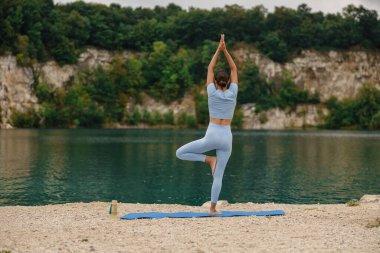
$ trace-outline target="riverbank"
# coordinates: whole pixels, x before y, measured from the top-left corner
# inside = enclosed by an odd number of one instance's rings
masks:
[[[118,220],[109,219],[108,211],[109,203],[99,202],[90,203],[74,203],[40,206],[6,206],[0,207],[0,252],[87,252],[91,251],[100,252],[378,252],[380,245],[380,228],[375,221],[380,218],[380,203],[362,203],[358,206],[348,206],[344,204],[322,205],[259,204],[251,203],[231,204],[220,207],[224,210],[256,211],[281,209],[285,211],[286,216],[266,217],[199,218],[195,219]],[[136,204],[118,203],[119,215],[135,212],[159,211],[166,212],[189,211],[207,211],[207,207],[160,204]]]

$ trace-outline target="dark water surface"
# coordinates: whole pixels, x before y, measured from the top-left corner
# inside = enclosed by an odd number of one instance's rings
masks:
[[[175,156],[175,152],[178,147],[194,139],[203,137],[205,129],[195,130],[158,130],[135,129],[107,130],[0,130],[0,205],[39,205],[51,203],[106,201],[116,199],[121,202],[140,203],[171,203],[197,205],[209,200],[212,179],[209,169],[205,164],[178,160]],[[225,173],[220,199],[226,199],[230,202],[248,202],[305,203],[343,203],[353,198],[359,199],[363,194],[380,194],[380,132],[318,131],[243,131],[233,130],[233,151]]]

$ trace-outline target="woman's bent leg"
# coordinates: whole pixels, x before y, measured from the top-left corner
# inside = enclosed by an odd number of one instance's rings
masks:
[[[196,140],[186,144],[181,147],[176,151],[176,155],[179,159],[183,160],[194,161],[199,161],[204,162],[206,157],[203,153],[211,150],[210,143],[206,143],[208,142],[203,137],[202,139]]]

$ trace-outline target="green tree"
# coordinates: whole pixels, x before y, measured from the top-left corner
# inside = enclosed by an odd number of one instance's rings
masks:
[[[356,98],[356,108],[357,106],[356,114],[360,127],[364,129],[368,129],[374,116],[380,111],[380,92],[377,88],[370,84],[364,84],[360,89]]]
[[[378,112],[373,116],[371,120],[370,127],[372,129],[380,129],[380,111]]]
[[[167,112],[163,115],[163,123],[169,125],[174,125],[174,114],[172,110],[171,110]]]
[[[29,55],[29,40],[28,36],[24,35],[18,35],[17,40],[17,52],[16,57],[18,64],[25,66],[31,65],[32,61]]]
[[[377,88],[370,84],[364,84],[359,90],[357,96],[353,99],[346,99],[339,102],[336,98],[332,98],[325,104],[330,111],[330,112],[326,119],[326,127],[331,128],[338,129],[342,127],[359,127],[363,129],[373,128],[377,128],[378,120],[378,116],[380,109],[380,92]]]
[[[369,10],[365,8],[361,5],[357,7],[351,4],[343,9],[343,13],[344,17],[348,20],[354,20],[357,25],[357,31],[361,34],[362,40],[361,44],[366,47],[380,46],[380,24],[376,10]]]
[[[324,42],[323,44],[327,47],[339,48],[346,49],[352,46],[360,43],[361,37],[357,23],[354,19],[350,18],[343,18],[340,14],[336,15],[328,14],[324,20],[323,25]]]
[[[10,119],[12,126],[19,128],[38,128],[39,126],[39,121],[40,119],[37,112],[34,109],[30,108],[25,112],[13,111]]]
[[[126,44],[130,47],[136,49],[143,50],[145,51],[149,49],[154,41],[158,41],[162,39],[163,29],[163,25],[155,19],[145,19],[139,20],[137,24],[128,26],[127,29]]]
[[[196,113],[196,117],[197,123],[201,125],[205,125],[207,124],[209,120],[208,103],[208,97],[204,95],[199,94],[195,96]]]
[[[258,66],[252,63],[245,63],[240,75],[240,80],[239,89],[240,89],[238,97],[238,103],[242,104],[247,103],[257,103],[264,106],[264,108],[268,108],[274,106],[270,102],[274,100],[270,97],[272,94],[272,87],[267,82],[264,76],[260,74]]]
[[[89,33],[90,31],[90,23],[87,17],[83,17],[80,13],[74,10],[69,13],[66,19],[66,26],[68,29],[67,37],[74,43],[76,49],[77,48],[78,48],[86,45],[88,39],[90,35]]]
[[[244,40],[250,42],[254,42],[258,41],[262,34],[266,32],[267,30],[265,19],[265,17],[268,13],[267,9],[266,9],[261,5],[254,7],[246,11],[246,16],[245,21],[243,26],[245,30],[243,34]]]
[[[337,101],[334,97],[332,100],[328,101],[327,105],[330,112],[328,116],[326,117],[325,124],[327,128],[334,129],[338,129],[344,127],[351,127],[357,125],[357,119],[355,115],[355,112],[357,109],[355,102],[350,100]]]
[[[285,49],[282,49],[284,45],[278,45],[275,50],[281,49],[287,51],[287,47],[292,48],[297,48],[298,44],[298,35],[296,31],[298,30],[302,20],[301,16],[297,12],[297,11],[289,8],[283,7],[275,7],[275,11],[273,13],[269,13],[267,17],[266,24],[270,31],[264,37],[264,41],[271,43],[270,48],[275,49],[272,47],[279,43],[286,45]],[[280,62],[284,60],[279,60],[277,57],[271,58]],[[275,51],[269,50],[273,53]],[[282,57],[279,58],[283,59],[283,56]],[[262,47],[265,45],[261,45]],[[263,53],[267,53],[267,51]],[[284,55],[282,53],[280,55]],[[263,42],[262,40],[259,41]]]
[[[167,28],[170,32],[168,35],[174,40],[179,42],[182,45],[187,45],[190,47],[195,48],[201,45],[203,41],[207,39],[213,40],[217,39],[221,29],[221,27],[217,25],[217,21],[210,15],[209,11],[205,10],[190,8],[189,12],[181,12],[177,15],[172,17],[168,19],[168,23]]]
[[[288,48],[286,42],[282,40],[276,32],[270,32],[266,34],[259,40],[258,46],[261,52],[266,55],[273,60],[282,63],[286,62],[288,58]]]

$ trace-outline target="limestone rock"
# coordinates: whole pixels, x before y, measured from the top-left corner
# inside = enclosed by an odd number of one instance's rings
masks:
[[[311,92],[318,92],[322,102],[328,100],[332,95],[339,99],[350,98],[356,95],[360,87],[365,83],[371,83],[380,88],[380,74],[378,70],[380,67],[380,54],[368,51],[342,51],[344,52],[331,51],[327,54],[309,50],[303,50],[300,55],[296,57],[291,61],[285,64],[276,63],[261,55],[256,49],[241,48],[234,51],[234,55],[241,61],[252,61],[259,67],[260,71],[270,80],[274,79],[281,76],[285,73],[290,74],[297,85]]]
[[[255,112],[255,104],[246,104],[242,106],[242,109],[244,117],[243,128],[248,129],[276,129],[297,128],[301,128],[311,126],[315,126],[323,123],[323,119],[328,114],[327,110],[320,106],[316,105],[298,105],[294,111],[283,111],[278,108],[274,108],[267,111]]]
[[[52,89],[58,88],[62,88],[66,82],[70,80],[70,79],[77,71],[77,67],[72,65],[68,65],[60,66],[54,61],[50,61],[48,62],[40,65],[40,70],[41,74],[40,79],[44,82],[51,86],[53,86]]]
[[[87,48],[80,56],[78,60],[78,66],[83,69],[84,68],[89,68],[89,69],[97,67],[99,65],[106,66],[111,63],[112,59],[113,59],[113,55],[110,51],[93,48]]]
[[[367,195],[363,195],[360,200],[360,202],[365,203],[367,203],[380,202],[380,195],[369,195],[365,194]]]

